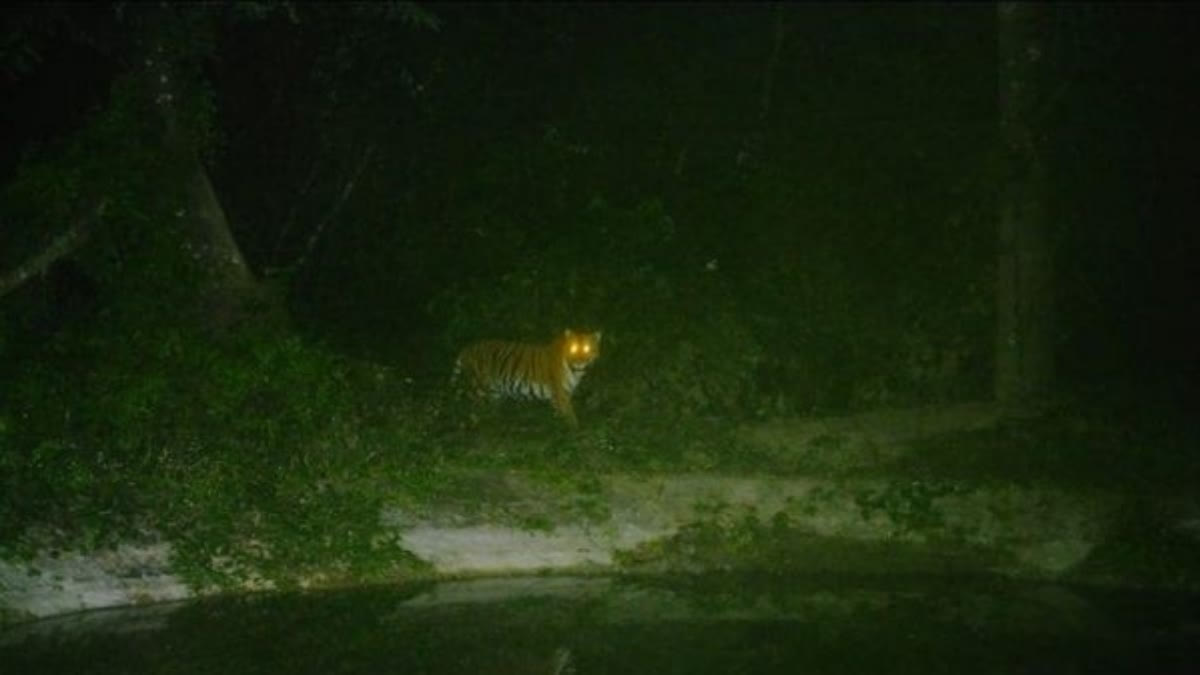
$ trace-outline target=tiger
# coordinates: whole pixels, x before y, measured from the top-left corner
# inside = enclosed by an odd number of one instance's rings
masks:
[[[454,379],[460,382],[467,377],[478,395],[493,398],[529,398],[549,401],[570,427],[577,428],[578,422],[570,397],[589,367],[599,356],[602,332],[577,332],[567,328],[560,337],[546,344],[535,344],[490,340],[470,344],[459,353],[455,362]]]

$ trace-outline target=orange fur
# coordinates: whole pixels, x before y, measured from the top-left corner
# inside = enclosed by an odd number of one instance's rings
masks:
[[[568,329],[557,339],[544,345],[489,340],[473,343],[461,351],[456,361],[455,374],[457,378],[467,377],[477,393],[495,398],[508,397],[533,398],[549,401],[572,427],[578,426],[571,400],[572,394],[588,368],[599,355],[601,333],[576,332]]]

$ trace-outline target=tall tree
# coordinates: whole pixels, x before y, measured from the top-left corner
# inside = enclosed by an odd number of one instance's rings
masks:
[[[212,35],[221,16],[215,7],[165,4],[115,7],[92,10],[57,8],[42,16],[39,9],[25,8],[39,31],[14,32],[37,58],[43,42],[49,50],[65,41],[84,42],[119,66],[107,98],[78,128],[60,130],[56,143],[32,148],[5,189],[10,197],[22,197],[27,207],[24,212],[7,211],[15,227],[34,233],[27,256],[0,275],[0,294],[7,293],[97,236],[113,245],[120,269],[145,268],[162,283],[190,286],[190,292],[201,291],[202,321],[208,325],[224,325],[229,310],[258,293],[257,283],[240,250],[202,160],[215,134],[211,88],[200,74],[200,65],[211,56]],[[71,216],[56,212],[64,201]]]
[[[394,25],[437,28],[437,18],[410,2],[393,2],[333,9],[253,2],[206,4],[167,3],[24,7],[7,17],[1,33],[0,71],[17,79],[34,71],[43,51],[61,48],[62,43],[84,43],[118,67],[107,98],[80,127],[71,128],[55,146],[35,147],[7,185],[1,216],[11,228],[28,234],[20,256],[11,250],[0,272],[0,296],[16,289],[61,258],[75,254],[86,242],[101,240],[112,249],[104,259],[115,260],[128,288],[153,298],[167,290],[172,299],[154,299],[150,304],[198,319],[203,326],[222,327],[244,315],[247,308],[269,309],[280,304],[281,293],[271,293],[250,265],[208,171],[218,132],[214,87],[210,79],[221,32],[241,23],[280,18],[293,27],[304,22],[343,24],[369,31],[378,42],[393,38]],[[332,219],[374,151],[370,143],[329,214]],[[325,229],[323,221],[309,238],[305,256]],[[144,274],[135,280],[129,272],[134,266]],[[25,209],[12,208],[19,200]]]
[[[214,31],[215,14],[204,7],[161,5],[149,10],[140,42],[145,52],[140,60],[141,76],[148,81],[146,91],[152,95],[154,106],[161,118],[161,140],[164,153],[175,165],[180,186],[177,213],[181,245],[205,271],[202,285],[204,321],[210,325],[224,327],[261,296],[260,287],[238,244],[202,159],[203,145],[212,121],[201,113],[211,107],[204,98],[207,88],[195,86],[187,87],[181,71],[186,64],[208,56],[206,51],[212,39],[204,39]],[[184,118],[184,110],[190,110],[193,123],[190,128]]]
[[[1047,176],[1043,133],[1038,122],[1044,99],[1038,76],[1044,55],[1044,8],[1033,2],[1000,2],[997,6],[1000,130],[1004,172],[999,204],[996,294],[997,323],[994,395],[1003,409],[1012,414],[1034,413],[1047,399],[1054,379],[1053,337],[1053,264],[1047,228],[1046,184]]]

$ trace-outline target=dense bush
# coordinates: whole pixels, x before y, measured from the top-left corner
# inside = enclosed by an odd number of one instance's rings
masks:
[[[653,200],[625,209],[596,200],[572,221],[571,234],[542,249],[528,250],[521,264],[496,277],[473,278],[450,287],[433,299],[431,309],[444,321],[446,350],[484,336],[547,342],[566,327],[604,330],[602,357],[589,381],[587,395],[610,423],[638,415],[670,420],[682,416],[735,414],[751,393],[758,350],[724,278],[690,254],[661,203]],[[692,256],[692,264],[678,263]]]
[[[820,227],[809,226],[789,240],[773,240],[762,252],[730,233],[728,243],[717,248],[691,233],[712,225],[692,222],[679,226],[662,201],[653,198],[625,208],[596,198],[570,220],[569,234],[546,245],[528,244],[503,256],[510,266],[499,273],[467,277],[446,287],[430,304],[436,323],[445,327],[441,349],[448,355],[464,343],[484,336],[545,341],[567,326],[605,330],[603,356],[584,393],[610,422],[641,416],[662,421],[699,416],[724,418],[831,411],[952,400],[986,393],[990,306],[983,282],[968,271],[977,252],[961,252],[952,266],[881,275],[865,268],[873,262],[853,259],[859,244],[822,239]],[[926,275],[940,276],[956,290],[938,295],[921,294],[937,283]],[[767,218],[769,211],[748,212],[746,218]],[[965,275],[956,285],[950,277]]]
[[[328,570],[330,560],[362,573],[379,561],[373,552],[384,544],[373,517],[389,493],[371,475],[388,475],[422,447],[426,427],[404,382],[397,382],[386,369],[346,361],[277,328],[246,329],[219,338],[175,326],[126,335],[91,335],[87,341],[64,341],[55,355],[7,373],[2,403],[6,413],[0,433],[0,545],[8,550],[24,541],[31,523],[52,526],[50,544],[101,545],[119,537],[139,536],[147,524],[176,543],[183,564],[202,568],[212,556],[223,555],[239,566],[257,554],[270,559],[254,561],[255,567],[298,573],[310,567]],[[269,553],[244,543],[270,540]]]

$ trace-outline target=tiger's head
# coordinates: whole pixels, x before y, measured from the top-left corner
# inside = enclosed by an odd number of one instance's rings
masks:
[[[588,368],[599,355],[602,332],[598,331],[589,333],[578,332],[568,329],[563,332],[561,343],[563,357],[570,369],[576,373],[581,373]]]

